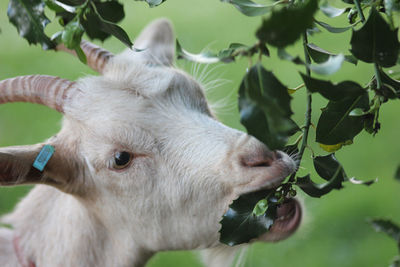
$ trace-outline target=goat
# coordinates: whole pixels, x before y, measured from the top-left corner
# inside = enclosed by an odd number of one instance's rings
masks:
[[[94,77],[86,77],[74,82],[55,77],[41,75],[23,76],[0,81],[0,103],[15,102],[29,102],[45,105],[64,114],[63,125],[59,133],[41,144],[0,148],[0,186],[12,186],[34,184],[34,188],[17,206],[15,210],[2,218],[2,222],[12,227],[0,229],[0,267],[27,266],[144,266],[147,260],[158,251],[173,250],[212,249],[205,252],[210,265],[220,266],[212,256],[226,246],[219,243],[220,220],[231,202],[242,194],[266,188],[277,187],[296,167],[294,161],[284,152],[270,150],[255,138],[217,122],[210,109],[201,86],[187,74],[173,67],[174,51],[174,35],[170,21],[161,18],[147,26],[136,40],[134,49],[115,56],[111,53],[87,42],[82,42],[82,48],[87,57],[88,66],[103,75]],[[301,207],[295,201],[278,209],[279,218],[268,233],[258,239],[266,241],[276,241],[287,237],[296,230],[300,222]],[[56,151],[41,172],[32,165],[45,144],[52,146]],[[71,51],[59,45],[58,50]]]

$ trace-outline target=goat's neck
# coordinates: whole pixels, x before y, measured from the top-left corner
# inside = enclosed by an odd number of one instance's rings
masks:
[[[151,257],[152,253],[140,248],[123,229],[116,230],[103,224],[82,202],[74,197],[47,186],[36,186],[25,199],[21,202],[13,213],[5,217],[4,221],[12,225],[14,229],[14,235],[18,237],[22,253],[28,260],[32,260],[38,266],[142,266]]]

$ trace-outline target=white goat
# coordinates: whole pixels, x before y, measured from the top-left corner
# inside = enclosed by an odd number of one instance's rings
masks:
[[[52,266],[143,266],[150,257],[158,251],[190,249],[216,248],[207,252],[210,265],[221,266],[212,256],[224,246],[219,243],[220,220],[231,202],[241,194],[279,185],[285,177],[296,169],[294,161],[283,152],[272,152],[253,137],[222,125],[212,116],[201,86],[186,74],[172,67],[174,55],[174,35],[170,23],[163,19],[154,22],[145,29],[134,45],[142,51],[129,50],[117,56],[86,42],[82,44],[89,66],[101,73],[101,77],[87,77],[74,82],[55,77],[37,75],[12,78],[0,82],[0,103],[21,101],[42,104],[57,110],[65,115],[62,130],[42,144],[0,148],[0,185],[7,186],[26,184],[37,184],[12,213],[2,218],[2,222],[11,225],[12,229],[0,229],[0,267],[29,266],[45,267]],[[273,241],[285,238],[295,231],[300,221],[301,209],[295,200],[281,206],[278,210],[279,218],[262,240]],[[31,166],[45,143],[52,146],[56,150],[42,172]]]

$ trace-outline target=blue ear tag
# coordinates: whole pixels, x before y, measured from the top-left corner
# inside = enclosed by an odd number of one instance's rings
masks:
[[[33,163],[33,167],[42,172],[50,159],[54,153],[55,152],[55,148],[53,146],[49,145],[48,145],[43,146],[43,147]]]

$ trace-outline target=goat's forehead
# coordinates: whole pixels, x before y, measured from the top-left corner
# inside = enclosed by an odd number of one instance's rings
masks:
[[[201,86],[192,78],[181,71],[172,68],[162,67],[136,66],[115,76],[109,77],[107,74],[103,77],[91,77],[85,78],[79,81],[79,86],[81,90],[81,97],[77,97],[71,107],[72,116],[92,127],[110,128],[111,127],[121,127],[125,128],[133,126],[150,129],[149,122],[160,126],[167,121],[179,121],[189,114],[198,113],[202,113],[209,116],[210,112]]]

